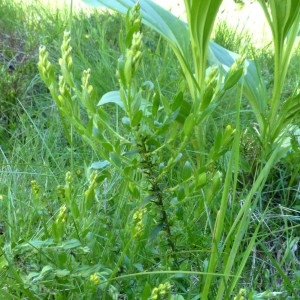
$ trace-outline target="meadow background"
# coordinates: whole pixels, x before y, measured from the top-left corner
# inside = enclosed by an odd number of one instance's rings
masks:
[[[289,120],[290,128],[283,149],[290,149],[272,165],[258,134],[259,128],[252,106],[236,83],[223,93],[221,83],[209,73],[216,105],[208,113],[208,118],[193,126],[188,124],[186,109],[193,101],[185,75],[171,47],[157,32],[142,24],[143,39],[142,58],[130,84],[134,93],[149,101],[155,120],[139,111],[126,115],[119,103],[106,103],[99,114],[106,142],[101,134],[87,131],[74,121],[79,114],[82,125],[89,129],[89,121],[95,110],[89,106],[70,106],[69,113],[59,110],[37,64],[41,60],[40,45],[45,46],[48,53],[43,59],[51,61],[59,92],[67,99],[68,93],[92,85],[93,108],[109,91],[129,91],[128,82],[120,80],[120,59],[133,44],[129,28],[137,29],[121,14],[76,6],[50,7],[44,3],[2,0],[0,4],[0,288],[0,298],[13,299],[294,299],[300,298],[299,217],[300,202],[299,169],[299,116],[297,110]],[[274,51],[268,29],[253,30],[253,24],[238,27],[222,8],[211,37],[218,44],[236,53],[243,53],[257,65],[270,100],[276,85]],[[280,98],[299,100],[300,43],[296,40]],[[72,45],[72,66],[64,76],[72,75],[71,85],[62,91],[58,76],[62,70],[58,63],[63,43],[65,51]],[[248,15],[241,4],[226,0],[236,15]],[[220,214],[224,217],[222,231],[216,235]],[[82,73],[88,68],[90,73],[89,82],[85,84]],[[201,126],[201,137],[189,132]],[[125,160],[119,153],[128,149]],[[63,34],[70,30],[71,41]],[[254,1],[255,11],[260,5]],[[206,79],[205,84],[210,87],[210,81]],[[142,105],[137,101],[133,106]]]

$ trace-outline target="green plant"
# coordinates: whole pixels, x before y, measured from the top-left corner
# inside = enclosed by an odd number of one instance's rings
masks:
[[[155,248],[163,268],[173,268],[177,275],[193,267],[180,261],[180,252],[190,252],[191,241],[200,252],[208,239],[209,251],[204,251],[199,260],[204,262],[197,265],[202,276],[197,287],[199,293],[204,300],[213,295],[218,299],[230,297],[235,290],[253,248],[263,219],[263,214],[252,229],[247,248],[243,246],[247,233],[250,229],[251,211],[255,209],[271,169],[287,151],[282,142],[287,132],[282,133],[288,123],[298,114],[297,103],[299,95],[287,100],[283,106],[284,115],[279,116],[278,93],[283,87],[275,75],[274,85],[280,85],[274,90],[272,104],[269,110],[263,81],[253,62],[245,60],[245,52],[240,57],[211,42],[210,37],[221,1],[185,1],[189,26],[151,2],[142,1],[140,18],[138,4],[127,14],[124,52],[118,61],[117,74],[121,90],[106,93],[98,103],[93,86],[89,83],[90,71],[84,71],[80,87],[74,78],[70,42],[70,33],[65,33],[60,62],[61,75],[58,85],[45,48],[40,49],[39,71],[59,109],[68,139],[72,144],[72,136],[69,129],[75,128],[85,141],[89,143],[102,159],[91,166],[101,172],[111,167],[121,174],[123,180],[122,195],[133,199],[130,214],[133,220],[123,233],[130,241],[122,247],[120,256],[108,279],[109,283],[119,279],[116,274],[128,255],[128,247],[132,243],[136,253],[148,239]],[[146,81],[142,86],[136,78],[139,71],[143,52],[140,28],[141,20],[159,32],[169,42],[181,66],[189,93],[187,98],[180,90],[173,99],[166,98],[152,82]],[[241,208],[227,204],[229,198],[233,204],[239,200],[237,186],[240,164],[239,143],[241,135],[240,104],[242,94],[246,95],[259,126],[258,138],[262,146],[261,157],[262,161],[258,166],[252,187],[246,192]],[[209,141],[206,130],[216,108],[231,88],[238,85],[241,91],[236,95],[235,130],[229,125],[217,131],[213,141]],[[134,1],[100,1],[85,1],[103,3],[124,13]],[[299,6],[290,0],[293,10],[289,24],[299,24]],[[291,49],[287,46],[285,59],[275,57],[275,66],[288,61]],[[115,105],[118,114],[112,120],[104,108]],[[273,11],[281,11],[278,1],[273,0]],[[151,294],[151,290],[146,286],[143,294],[146,300]],[[119,214],[125,206],[122,202],[118,207]],[[281,51],[280,41],[274,51]],[[207,69],[207,61],[215,65]],[[199,228],[206,228],[199,234]],[[293,43],[293,33],[289,44]],[[67,205],[72,210],[70,201]],[[102,178],[108,178],[106,173]]]

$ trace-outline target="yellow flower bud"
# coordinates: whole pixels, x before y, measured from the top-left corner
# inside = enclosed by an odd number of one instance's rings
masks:
[[[99,275],[97,273],[93,273],[95,274],[90,275],[90,282],[94,285],[98,285],[100,282],[101,281]]]

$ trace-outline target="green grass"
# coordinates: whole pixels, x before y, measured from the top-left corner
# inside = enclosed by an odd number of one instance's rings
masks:
[[[24,17],[24,7],[7,0],[0,3],[0,105],[1,109],[0,134],[0,298],[11,299],[155,299],[154,292],[166,289],[166,294],[161,293],[157,299],[200,299],[199,290],[208,267],[215,221],[222,195],[226,169],[233,166],[224,157],[211,167],[209,174],[222,174],[222,178],[212,177],[209,186],[202,187],[206,197],[212,192],[210,205],[200,210],[198,191],[186,182],[183,188],[174,189],[184,173],[189,171],[184,162],[190,160],[194,169],[196,165],[192,144],[183,154],[184,158],[160,182],[159,191],[163,190],[168,203],[166,209],[172,225],[172,237],[176,250],[170,244],[168,233],[160,228],[159,208],[150,206],[149,195],[153,197],[154,178],[140,182],[139,190],[114,167],[99,169],[96,179],[91,164],[104,159],[72,131],[72,144],[68,142],[56,107],[38,72],[38,49],[41,44],[46,45],[52,63],[58,61],[64,30],[71,29],[75,83],[79,86],[83,69],[91,68],[91,83],[94,87],[97,101],[107,92],[119,89],[119,83],[116,75],[117,61],[122,52],[118,42],[125,38],[125,19],[119,15],[111,14],[104,15],[96,11],[89,14],[75,13],[70,21],[68,13],[48,11],[39,6],[29,6]],[[256,299],[266,291],[281,292],[269,299],[299,299],[300,293],[299,252],[298,248],[300,199],[299,182],[299,146],[295,145],[293,151],[272,168],[261,191],[256,196],[257,204],[251,214],[249,228],[238,249],[232,275],[239,270],[244,254],[250,250],[250,257],[234,291],[228,299],[233,299],[244,288],[247,292],[246,299]],[[143,27],[144,41],[144,55],[137,77],[138,85],[150,79],[168,102],[173,103],[179,90],[190,101],[187,87],[175,57],[169,46],[153,31]],[[257,177],[260,165],[260,147],[253,133],[254,118],[245,101],[241,104],[241,159],[243,163],[238,171],[237,187],[232,197],[224,223],[224,232],[228,233]],[[226,94],[220,105],[205,124],[206,150],[213,146],[217,133],[228,125],[236,123],[236,100],[240,92],[233,90]],[[273,75],[272,52],[267,49],[259,49],[250,54],[260,66],[271,94]],[[284,90],[285,96],[294,95],[299,87],[300,54],[298,49],[293,56]],[[238,53],[241,38],[223,24],[214,36],[218,43]],[[150,162],[144,157],[152,176],[159,174],[160,162],[167,162],[174,149],[167,148]],[[112,126],[121,133],[122,112],[113,105],[107,108]],[[220,263],[217,267],[219,277],[214,283],[210,292],[213,299],[224,274],[224,267]],[[139,220],[144,224],[143,235],[136,234]],[[250,249],[249,242],[257,229],[257,239]],[[217,255],[217,263],[222,261],[225,251]],[[60,71],[55,65],[55,73]],[[294,125],[300,125],[297,119]],[[137,172],[135,176],[143,176]]]

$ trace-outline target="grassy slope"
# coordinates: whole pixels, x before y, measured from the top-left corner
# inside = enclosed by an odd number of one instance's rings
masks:
[[[68,144],[64,136],[60,120],[52,101],[37,72],[38,48],[40,44],[46,45],[53,61],[58,59],[62,33],[71,24],[64,14],[49,12],[39,7],[32,7],[23,15],[24,8],[7,1],[0,4],[0,27],[5,29],[0,33],[0,61],[1,79],[0,90],[1,119],[0,138],[1,142],[0,205],[0,243],[1,247],[0,268],[1,297],[16,299],[26,296],[31,299],[45,298],[54,299],[91,299],[107,288],[109,295],[126,294],[130,298],[165,281],[170,281],[170,276],[161,274],[114,282],[108,287],[102,285],[97,288],[90,276],[96,274],[104,282],[113,271],[115,277],[138,272],[166,270],[171,264],[170,258],[157,252],[159,245],[142,240],[134,245],[127,244],[127,233],[130,229],[134,203],[129,201],[125,183],[112,171],[109,181],[100,182],[95,211],[74,219],[67,219],[62,243],[50,242],[53,234],[53,225],[68,198],[65,191],[72,190],[70,200],[80,202],[90,183],[88,179],[90,174],[88,166],[99,158],[75,135],[72,145]],[[259,218],[268,204],[260,236],[261,242],[253,251],[252,261],[247,266],[241,287],[262,292],[268,290],[290,292],[292,286],[299,291],[299,281],[297,253],[297,236],[299,221],[295,210],[299,208],[299,194],[297,190],[298,168],[297,157],[289,157],[287,163],[278,167],[268,181],[268,186],[252,219]],[[103,93],[118,88],[115,76],[116,60],[120,54],[118,43],[120,27],[124,29],[124,22],[119,18],[92,13],[89,18],[80,14],[74,17],[72,28],[75,68],[79,83],[81,70],[92,67],[92,81],[100,98]],[[176,87],[182,84],[178,68],[169,49],[151,32],[145,32],[147,48],[140,78],[150,79],[158,84],[165,95],[171,99],[175,95]],[[205,263],[205,249],[209,249],[210,238],[198,232],[191,232],[180,242],[183,249],[181,256],[183,270],[202,270]],[[190,297],[197,295],[197,282],[201,278],[181,275],[171,278],[174,292]],[[286,94],[294,94],[299,80],[299,55],[298,51],[286,87]],[[233,112],[229,97],[217,113],[215,128],[227,124]],[[216,35],[217,41],[238,52],[239,43],[233,38],[227,38],[232,33],[225,28]],[[259,51],[255,53],[258,62],[263,64],[263,71],[270,82],[272,77],[269,61],[270,53]],[[245,152],[255,156],[257,145],[245,135]],[[245,195],[252,179],[245,175],[239,180]],[[72,182],[64,177],[69,170],[73,175]],[[191,249],[191,245],[199,245],[201,240],[202,248]],[[275,276],[279,268],[283,273]],[[273,255],[267,256],[264,250],[268,251]],[[132,251],[123,251],[130,246]]]

